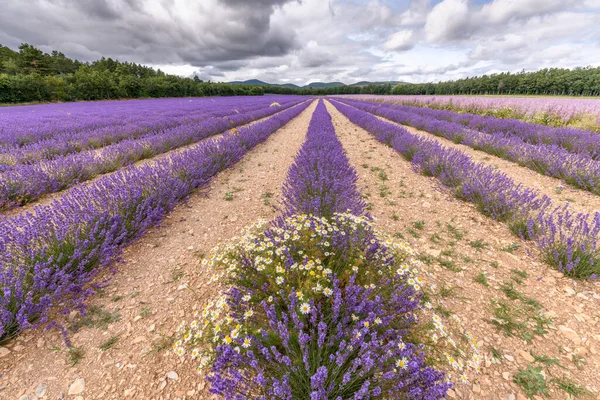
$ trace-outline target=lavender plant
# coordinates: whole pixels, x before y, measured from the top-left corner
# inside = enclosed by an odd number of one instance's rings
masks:
[[[421,278],[414,274],[413,253],[404,243],[395,243],[377,233],[368,217],[336,213],[328,218],[303,215],[291,216],[270,227],[263,221],[248,229],[242,238],[215,251],[205,264],[217,272],[211,282],[222,285],[223,294],[217,301],[209,303],[191,323],[180,325],[181,339],[174,344],[174,350],[181,356],[188,350],[194,359],[199,358],[200,370],[207,369],[212,392],[229,399],[255,398],[274,399],[309,398],[313,399],[388,398],[434,399],[443,398],[450,384],[444,381],[443,374],[426,365],[422,345],[411,342],[409,334],[416,324],[415,313],[419,307]]]
[[[344,212],[348,211],[356,215],[361,215],[366,205],[356,187],[357,176],[343,152],[342,146],[336,136],[330,117],[323,102],[319,101],[311,120],[308,130],[306,140],[296,156],[293,164],[289,169],[287,179],[282,188],[283,198],[283,205],[286,209],[285,215],[301,214],[305,213],[322,216],[330,216],[337,212]]]

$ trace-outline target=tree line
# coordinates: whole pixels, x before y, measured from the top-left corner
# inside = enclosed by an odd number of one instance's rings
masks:
[[[560,68],[543,69],[533,72],[503,73],[486,75],[436,83],[422,83],[418,84],[402,83],[392,86],[388,84],[379,85],[355,86],[345,86],[326,88],[307,88],[299,89],[270,86],[265,88],[268,92],[313,95],[353,94],[402,95],[559,95],[582,96],[600,96],[600,67],[579,67],[574,69]]]
[[[406,95],[452,95],[456,94],[479,95],[490,95],[494,94],[507,95],[558,95],[581,96],[600,96],[600,67],[579,67],[574,69],[560,68],[546,68],[534,72],[504,73],[487,75],[437,83],[405,84],[396,85],[392,90],[391,94]]]
[[[59,51],[47,53],[29,44],[22,44],[16,51],[0,44],[0,103],[40,102],[137,98],[252,95],[264,95],[263,87],[248,85],[234,85],[222,83],[204,82],[197,77],[187,78],[167,74],[162,71],[135,63],[123,62],[104,57],[97,61],[84,63],[67,57]]]

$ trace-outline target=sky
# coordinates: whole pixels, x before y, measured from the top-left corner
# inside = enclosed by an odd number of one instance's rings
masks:
[[[26,0],[2,0],[0,19],[0,44],[15,48],[22,42],[33,44],[45,51],[58,50],[70,57],[90,62],[103,56],[157,67],[168,73],[186,76],[198,75],[202,80],[223,81],[258,79],[272,83],[292,83],[300,85],[318,81],[339,81],[349,84],[364,80],[377,81],[434,82],[505,71],[535,70],[548,67],[600,66],[600,0]]]

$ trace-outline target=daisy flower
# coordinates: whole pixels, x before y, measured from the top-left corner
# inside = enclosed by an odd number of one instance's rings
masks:
[[[308,314],[310,312],[310,308],[311,309],[309,304],[305,302],[306,303],[301,304],[300,309],[301,313],[304,314]]]

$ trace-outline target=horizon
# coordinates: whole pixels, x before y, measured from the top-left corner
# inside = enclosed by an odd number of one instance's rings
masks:
[[[600,61],[594,55],[600,53],[600,34],[596,28],[600,20],[600,0],[568,1],[554,0],[411,0],[332,0],[325,2],[314,0],[261,0],[253,3],[234,0],[210,0],[197,5],[191,0],[107,0],[83,2],[70,1],[36,0],[36,7],[14,0],[8,0],[0,19],[0,43],[14,49],[21,43],[29,43],[46,52],[57,50],[69,57],[85,62],[105,57],[147,65],[173,75],[196,76],[205,81],[226,82],[256,79],[273,84],[292,84],[303,86],[315,82],[342,82],[348,85],[362,81],[400,81],[412,83],[438,82],[502,72],[532,71],[553,67],[571,68],[600,66]],[[40,22],[29,26],[18,21],[35,20]]]

